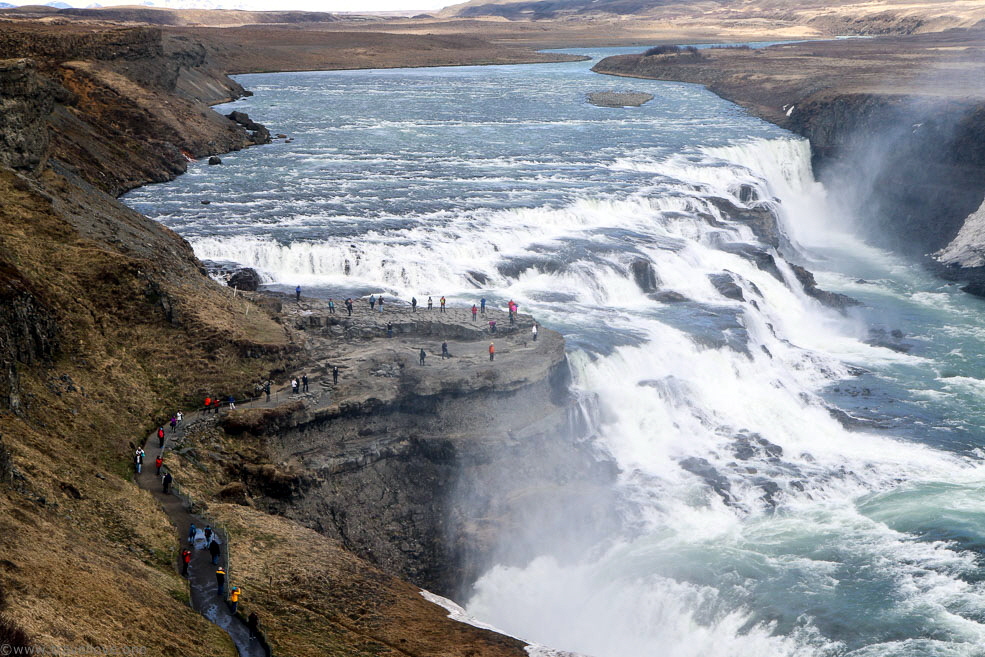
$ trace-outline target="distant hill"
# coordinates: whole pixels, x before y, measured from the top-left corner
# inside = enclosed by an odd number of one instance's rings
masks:
[[[3,2],[0,2],[0,8],[10,8],[14,7],[14,5]]]
[[[46,6],[53,7],[59,9],[64,9],[71,8],[71,5],[64,2],[58,1],[54,1],[46,3],[45,2]]]

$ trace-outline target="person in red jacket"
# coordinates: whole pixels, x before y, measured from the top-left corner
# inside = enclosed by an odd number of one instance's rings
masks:
[[[472,317],[472,321],[475,322],[477,317],[478,310],[477,306],[474,304],[471,308]]]
[[[160,426],[157,432],[157,435],[159,439],[159,448],[163,448],[164,444],[165,436],[165,432],[163,426]]]
[[[211,404],[212,400],[210,396],[206,396],[204,402],[205,412],[207,413],[211,408]]]
[[[186,577],[188,576],[188,570],[192,555],[191,551],[186,548],[181,551],[182,571],[182,575]]]
[[[494,361],[495,352],[495,348],[494,343],[491,342],[488,349],[490,362]]]
[[[163,464],[163,460],[161,456],[160,455],[156,458],[155,462],[156,470],[156,475],[159,476],[161,475],[161,468]]]

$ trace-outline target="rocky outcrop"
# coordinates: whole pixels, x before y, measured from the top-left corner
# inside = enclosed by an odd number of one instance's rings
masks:
[[[234,111],[226,116],[231,120],[240,125],[250,133],[254,144],[261,144],[270,143],[271,136],[268,130],[261,124],[254,121],[244,112]]]
[[[19,414],[23,409],[23,402],[19,383],[18,368],[25,366],[39,366],[49,364],[59,350],[57,323],[54,314],[40,299],[36,290],[10,265],[0,261],[0,409],[7,408]]]
[[[115,196],[142,183],[166,181],[185,171],[189,158],[206,156],[269,141],[269,135],[264,127],[250,121],[248,129],[209,110],[206,104],[230,100],[245,93],[243,88],[209,65],[204,45],[182,36],[166,36],[157,28],[79,28],[63,25],[31,30],[18,25],[0,32],[0,56],[32,57],[6,63],[0,72],[0,162],[16,168],[38,171],[49,156],[92,185]]]
[[[19,170],[36,171],[46,163],[49,150],[48,118],[54,106],[55,97],[50,84],[46,84],[43,78],[37,74],[36,63],[27,59],[0,60],[0,165]]]
[[[227,285],[236,289],[244,291],[256,291],[259,287],[262,281],[260,276],[253,268],[243,268],[235,271],[229,278]]]

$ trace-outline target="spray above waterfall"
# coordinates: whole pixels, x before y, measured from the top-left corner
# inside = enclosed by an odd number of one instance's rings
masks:
[[[499,538],[501,559],[477,581],[465,605],[470,615],[530,641],[594,656],[682,655],[976,655],[983,638],[985,593],[974,550],[985,538],[979,524],[983,414],[977,410],[984,372],[975,357],[985,342],[985,323],[966,299],[852,235],[837,208],[839,188],[814,182],[807,143],[749,116],[698,87],[640,80],[611,82],[654,94],[654,101],[633,109],[598,108],[583,101],[584,63],[537,66],[242,76],[257,96],[235,103],[296,136],[295,142],[230,155],[219,172],[201,166],[163,188],[146,187],[127,195],[129,203],[180,231],[200,257],[257,267],[273,290],[303,284],[308,294],[346,296],[383,290],[399,299],[435,295],[466,306],[484,295],[495,305],[509,299],[566,336],[573,383],[588,441],[618,467],[609,513],[618,527],[599,531],[558,514],[590,549],[564,554],[545,541],[535,558],[519,557],[520,534],[529,553],[528,528]],[[841,292],[866,304],[854,308],[820,292]],[[202,196],[238,199],[200,207]],[[311,97],[332,97],[331,109],[310,102]]]

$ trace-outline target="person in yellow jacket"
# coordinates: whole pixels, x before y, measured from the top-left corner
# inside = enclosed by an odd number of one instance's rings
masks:
[[[230,590],[229,600],[231,613],[235,614],[238,606],[238,603],[241,592],[240,588],[237,586],[233,586]]]

